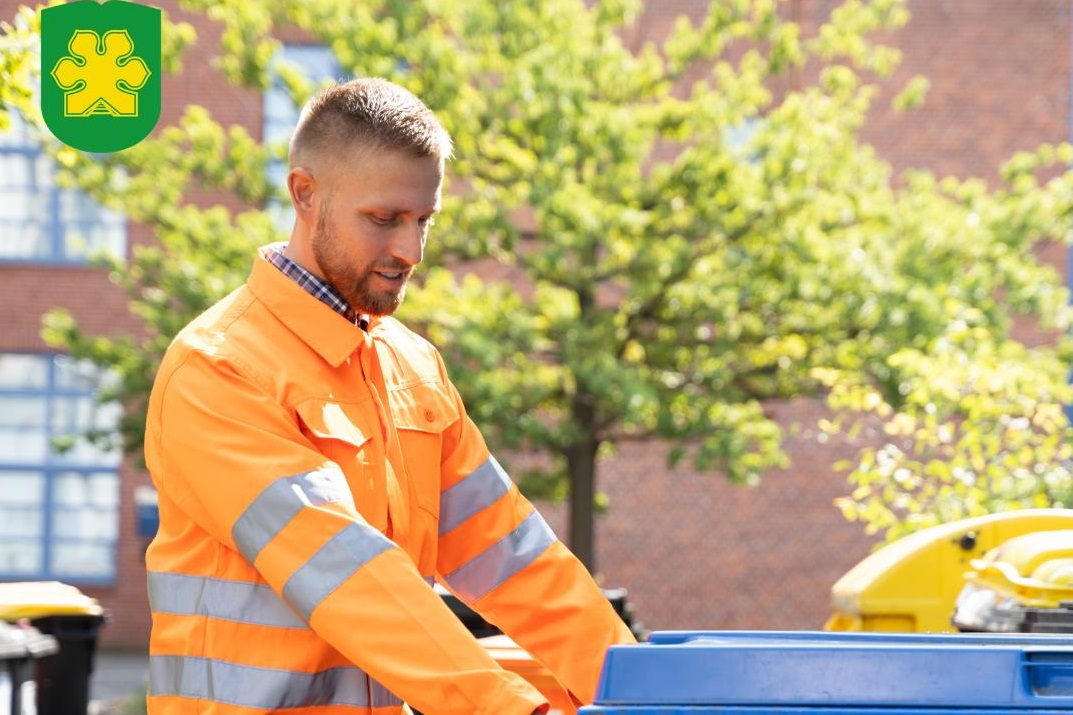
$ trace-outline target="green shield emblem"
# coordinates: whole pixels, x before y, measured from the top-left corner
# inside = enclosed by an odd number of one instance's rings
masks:
[[[81,0],[41,10],[41,108],[46,125],[59,140],[74,148],[89,152],[114,152],[130,147],[147,136],[158,122],[161,106],[161,13],[159,9],[123,0],[111,0],[102,4],[91,0]]]

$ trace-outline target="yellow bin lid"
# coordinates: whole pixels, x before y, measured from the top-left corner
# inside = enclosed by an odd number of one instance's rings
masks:
[[[1041,531],[1025,534],[1009,540],[988,552],[985,557],[971,561],[974,570],[966,574],[966,580],[980,587],[992,589],[1016,600],[1023,605],[1032,607],[1055,608],[1073,600],[1073,529]]]
[[[55,581],[27,582],[0,583],[0,620],[13,621],[25,618],[32,619],[58,615],[82,615],[99,616],[103,614],[103,610],[96,599],[87,596],[73,586]]]

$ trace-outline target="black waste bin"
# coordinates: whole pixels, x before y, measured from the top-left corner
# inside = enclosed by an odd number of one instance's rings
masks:
[[[500,629],[484,620],[480,615],[471,609],[459,599],[437,583],[434,588],[455,615],[461,620],[463,624],[475,637],[482,638],[503,633]],[[638,640],[644,640],[647,635],[644,625],[636,620],[632,604],[627,603],[627,590],[621,587],[614,589],[602,589],[603,594],[607,597],[612,607]]]
[[[36,661],[37,715],[86,715],[88,710],[90,677],[93,671],[98,632],[105,621],[104,612],[96,600],[86,596],[72,586],[56,582],[25,582],[0,584],[0,619],[8,621],[24,620],[42,633],[54,637],[59,651]]]
[[[102,614],[88,615],[54,615],[31,619],[30,623],[41,632],[53,636],[60,646],[57,654],[40,659],[37,664],[38,691],[37,696],[38,715],[86,715],[88,710],[90,677],[93,671],[98,632],[105,620]]]
[[[633,605],[628,602],[626,588],[617,588],[611,589],[605,588],[601,590],[609,601],[615,611],[631,631],[638,641],[644,641],[647,637],[647,630],[642,622],[637,620],[634,611]]]
[[[495,635],[503,633],[500,629],[484,620],[481,616],[439,584],[435,584],[434,589],[448,607],[463,624],[471,634],[479,638]]]
[[[58,649],[55,639],[42,634],[30,626],[16,627],[0,622],[0,691],[3,695],[0,699],[0,715],[34,715],[36,706],[35,693],[38,689],[35,679],[34,661],[56,653]]]

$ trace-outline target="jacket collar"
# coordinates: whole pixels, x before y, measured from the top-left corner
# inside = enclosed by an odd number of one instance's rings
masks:
[[[247,285],[250,290],[276,318],[334,367],[338,367],[366,341],[368,334],[312,295],[270,263],[258,252]],[[369,330],[379,321],[373,317]]]

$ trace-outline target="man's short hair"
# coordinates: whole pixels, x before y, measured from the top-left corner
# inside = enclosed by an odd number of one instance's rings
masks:
[[[318,156],[334,157],[349,149],[387,149],[403,151],[419,157],[449,158],[452,148],[451,137],[429,108],[413,94],[402,87],[382,78],[360,78],[331,86],[317,93],[303,109],[289,146],[289,160],[292,167]]]

